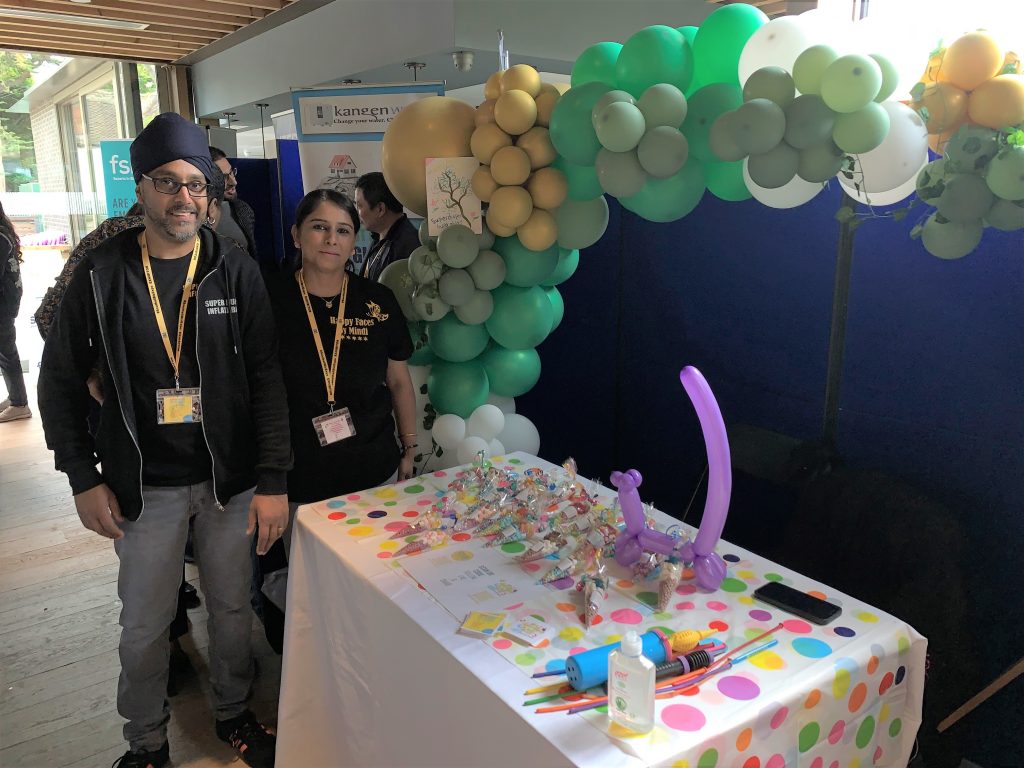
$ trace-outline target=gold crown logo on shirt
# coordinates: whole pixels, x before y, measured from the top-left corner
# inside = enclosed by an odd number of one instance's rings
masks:
[[[366,305],[368,309],[368,313],[369,317],[382,321],[386,321],[389,317],[389,313],[383,313],[380,306],[374,302],[370,301]]]

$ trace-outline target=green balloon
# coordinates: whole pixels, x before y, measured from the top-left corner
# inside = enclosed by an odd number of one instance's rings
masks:
[[[620,201],[624,207],[647,220],[657,222],[668,222],[682,218],[694,209],[700,201],[705,190],[705,179],[703,165],[691,157],[678,173],[666,179],[650,178],[638,195]]]
[[[690,45],[692,46],[699,28],[696,26],[684,26],[676,28],[679,33],[680,32]]]
[[[491,249],[495,240],[495,236],[491,230],[487,226],[486,221],[481,221],[481,234],[477,236],[478,238],[479,249],[484,250]]]
[[[593,161],[586,165],[578,165],[570,162],[559,155],[551,165],[561,171],[566,177],[568,188],[567,197],[572,200],[591,200],[602,195],[603,191],[597,176]]]
[[[604,108],[616,102],[623,102],[635,105],[636,101],[632,95],[625,91],[619,90],[612,90],[600,97],[595,103],[590,115],[596,131],[598,117]]]
[[[420,245],[436,252],[436,247],[437,237],[429,235],[429,219],[423,219],[418,229]]]
[[[598,154],[595,163],[595,169],[602,187],[605,192],[616,197],[627,197],[637,193],[646,181],[647,176],[639,160],[637,151],[613,152],[603,148]]]
[[[980,126],[964,125],[947,141],[944,151],[947,172],[970,173],[983,174],[999,150],[998,131]]]
[[[890,123],[889,115],[881,105],[871,102],[860,111],[837,115],[832,136],[836,145],[845,152],[852,154],[861,154],[871,151],[881,144],[888,132]]]
[[[683,92],[675,86],[669,83],[657,83],[646,89],[637,101],[637,105],[644,117],[646,127],[648,131],[657,126],[667,126],[678,129],[685,119],[687,111],[687,103]]]
[[[765,153],[781,143],[785,132],[785,114],[780,106],[767,99],[757,98],[745,103],[737,109],[733,130],[733,136],[738,147],[750,155]]]
[[[796,174],[799,166],[800,155],[798,151],[784,142],[781,142],[765,153],[751,155],[748,160],[748,172],[751,178],[758,186],[768,189],[777,189],[791,181]]]
[[[583,51],[573,65],[571,73],[571,84],[573,88],[591,82],[598,82],[614,87],[616,83],[616,61],[623,47],[619,42],[601,42],[590,46]]]
[[[882,83],[878,93],[874,99],[876,102],[881,103],[888,99],[894,92],[899,82],[899,74],[896,68],[888,58],[879,54],[870,54],[870,56],[879,67],[882,77]]]
[[[980,220],[971,222],[959,223],[940,221],[936,210],[926,221],[922,229],[922,241],[925,248],[932,255],[943,259],[952,260],[961,258],[975,249],[982,238],[983,226]]]
[[[798,149],[819,145],[832,138],[836,115],[825,104],[821,97],[816,95],[802,95],[795,98],[785,110],[786,125],[784,138],[787,143]]]
[[[737,202],[751,198],[751,194],[743,178],[743,160],[738,161],[705,163],[704,167],[707,189],[714,195],[720,199],[731,202]]]
[[[427,335],[430,348],[437,357],[450,362],[465,362],[478,356],[486,347],[489,341],[489,336],[485,327],[479,324],[475,325],[464,324],[453,314],[449,313],[439,320],[427,324]]]
[[[422,366],[431,365],[435,359],[434,353],[429,346],[426,330],[426,324],[421,321],[408,322],[408,328],[411,339],[413,343],[413,352],[406,362],[410,365]]]
[[[551,329],[553,313],[552,306],[543,289],[537,286],[525,288],[504,284],[492,292],[494,300],[494,311],[485,324],[488,332],[495,341],[508,349],[521,350],[536,347],[545,339]]]
[[[875,101],[883,82],[882,72],[876,61],[869,56],[855,55],[846,55],[838,58],[827,67],[822,76],[820,90],[821,97],[829,108],[840,113],[854,112]]]
[[[553,312],[552,327],[549,333],[554,331],[560,324],[564,316],[564,301],[559,291],[554,287],[546,287],[544,290],[552,306]]]
[[[736,111],[730,111],[722,114],[713,122],[709,134],[709,147],[713,157],[716,161],[731,162],[742,160],[747,154],[737,145],[735,137],[736,121]]]
[[[795,99],[795,87],[792,77],[785,69],[775,66],[767,66],[757,70],[750,75],[743,87],[743,97],[745,101],[759,98],[768,99],[784,109]]]
[[[570,278],[575,272],[578,267],[579,261],[579,254],[578,250],[572,249],[572,250],[559,247],[559,258],[558,263],[554,271],[550,277],[541,283],[542,286],[549,287],[561,284]]]
[[[601,147],[594,129],[592,119],[592,110],[597,101],[611,89],[607,84],[599,82],[590,82],[572,88],[560,97],[556,103],[551,116],[549,128],[549,137],[556,151],[569,162],[579,165],[592,165],[598,151]]]
[[[916,191],[918,196],[922,201],[933,205],[941,196],[945,188],[947,174],[946,161],[943,157],[929,163],[919,172],[916,182]],[[949,173],[950,178],[953,173]]]
[[[436,252],[431,250],[429,246],[421,245],[412,251],[408,259],[408,273],[417,284],[424,284],[433,282],[439,279],[444,270],[445,266]]]
[[[407,320],[418,320],[422,318],[414,304],[412,295],[415,284],[408,270],[409,259],[402,259],[389,264],[382,272],[378,281],[389,288],[395,296],[404,315]]]
[[[665,125],[660,125],[648,130],[638,145],[636,155],[642,169],[652,176],[659,178],[666,178],[678,172],[686,162],[689,154],[688,143],[685,136],[676,128]],[[628,195],[636,194],[639,190],[639,186]]]
[[[990,191],[999,198],[1009,201],[1015,201],[1024,200],[1024,146],[1007,146],[992,159],[985,174],[985,180]]]
[[[719,161],[713,154],[709,144],[709,136],[712,125],[718,117],[727,112],[738,108],[743,104],[742,93],[738,85],[719,83],[705,86],[689,96],[687,115],[682,127],[682,131],[688,140],[689,154],[701,161],[710,162]]]
[[[693,51],[683,35],[676,29],[662,25],[655,25],[640,30],[631,36],[623,46],[616,63],[616,80],[618,87],[638,97],[649,87],[657,83],[670,83],[685,92],[692,78],[694,63]]]
[[[739,87],[738,65],[743,49],[750,38],[759,28],[768,22],[768,17],[755,6],[740,3],[721,6],[709,15],[700,26],[696,34],[693,45],[695,61],[695,77],[704,83],[727,83]]]
[[[957,174],[947,180],[943,191],[936,204],[938,212],[952,223],[962,224],[981,219],[987,214],[996,198],[982,177],[972,174]]]
[[[608,223],[609,215],[607,203],[603,196],[593,200],[585,201],[565,200],[555,213],[559,246],[571,249],[583,249],[597,242],[604,233]]]
[[[536,384],[541,374],[541,361],[536,349],[509,350],[499,345],[494,344],[481,355],[480,360],[484,367],[490,384],[490,390],[493,394],[505,397],[517,397],[529,392]]]
[[[820,44],[805,49],[796,59],[793,66],[792,76],[797,89],[803,94],[819,94],[821,90],[822,79],[825,71],[839,56],[835,50],[828,45]]]
[[[438,414],[453,413],[465,419],[469,417],[475,409],[486,402],[489,392],[488,377],[482,364],[477,359],[465,362],[436,361],[431,368],[427,381],[428,393],[431,402]]]
[[[516,235],[508,237],[500,237],[496,239],[495,250],[502,258],[506,266],[505,282],[513,286],[524,287],[533,286],[550,277],[558,263],[558,246],[553,244],[543,251],[534,251],[525,247]]]
[[[507,269],[504,261],[500,255],[492,250],[484,250],[479,252],[477,257],[467,270],[472,278],[477,289],[488,291],[498,287],[505,279]]]
[[[443,262],[450,267],[457,268],[463,268],[471,264],[476,257],[479,250],[479,242],[475,233],[469,227],[459,224],[455,224],[444,229],[438,237],[438,255]]]
[[[453,308],[455,315],[459,320],[468,325],[479,325],[485,322],[493,312],[493,298],[489,290],[475,290],[469,300],[462,304]]]
[[[595,131],[602,146],[612,152],[628,152],[634,149],[644,135],[645,129],[645,123],[643,115],[635,105],[625,102],[614,102],[601,110],[594,122]]]
[[[465,269],[447,269],[438,281],[438,288],[441,299],[454,308],[468,301],[476,289],[473,279]]]
[[[985,217],[985,221],[991,226],[1002,231],[1016,231],[1024,228],[1024,203],[1011,201],[997,198]]]
[[[417,315],[416,319],[431,321],[439,320],[449,312],[451,307],[441,299],[436,283],[418,285],[412,294],[412,303]]]
[[[844,155],[830,139],[820,144],[799,150],[799,162],[796,174],[806,181],[814,183],[822,183],[839,173]]]

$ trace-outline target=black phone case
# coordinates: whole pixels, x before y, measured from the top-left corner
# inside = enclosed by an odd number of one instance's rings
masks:
[[[818,625],[826,625],[839,616],[842,611],[841,607],[799,591],[778,582],[771,582],[755,590],[753,594],[754,598]]]

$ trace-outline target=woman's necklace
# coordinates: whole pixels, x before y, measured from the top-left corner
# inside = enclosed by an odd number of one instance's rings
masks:
[[[330,298],[318,297],[324,300],[327,309],[332,309],[335,301],[340,295],[340,293]]]

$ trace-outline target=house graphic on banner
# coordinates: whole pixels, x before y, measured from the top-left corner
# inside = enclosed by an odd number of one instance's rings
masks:
[[[328,169],[328,175],[321,180],[318,186],[322,188],[332,189],[346,194],[350,197],[354,196],[355,187],[359,174],[355,162],[349,154],[340,154],[333,157]]]

